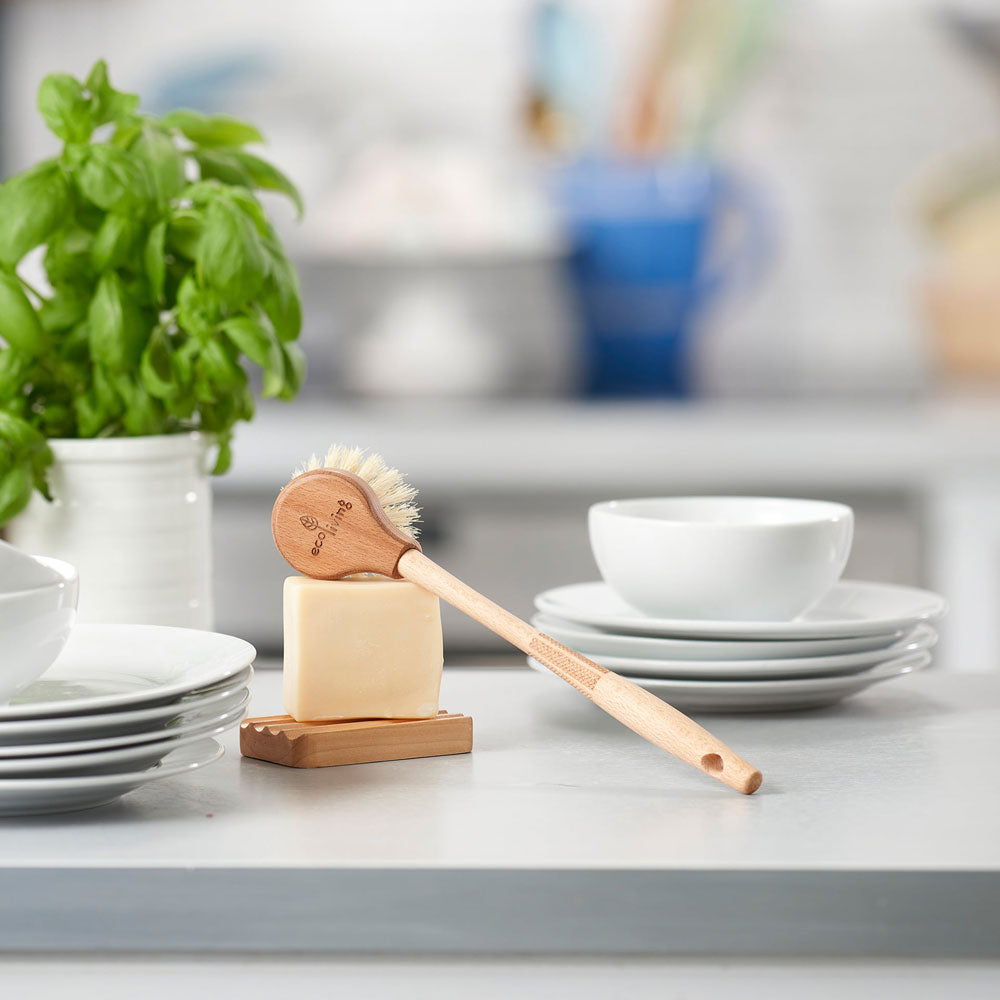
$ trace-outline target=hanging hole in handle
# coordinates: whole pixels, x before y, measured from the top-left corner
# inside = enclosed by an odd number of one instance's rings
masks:
[[[724,769],[724,764],[720,755],[712,753],[703,755],[700,762],[703,769],[710,774],[720,774]]]

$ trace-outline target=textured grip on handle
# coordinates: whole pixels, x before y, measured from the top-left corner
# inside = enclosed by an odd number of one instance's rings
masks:
[[[608,669],[596,664],[575,651],[542,632],[535,632],[531,638],[525,651],[562,679],[590,698],[594,689],[603,677],[609,673]]]

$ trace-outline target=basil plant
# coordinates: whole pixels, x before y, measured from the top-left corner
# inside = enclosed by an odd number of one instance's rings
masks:
[[[84,83],[67,74],[50,74],[39,86],[38,108],[47,126],[62,142],[62,153],[0,183],[0,524],[21,511],[36,488],[47,496],[46,470],[52,459],[47,439],[153,435],[199,430],[218,440],[217,474],[226,470],[231,460],[230,442],[236,421],[251,419],[255,407],[245,363],[262,368],[262,395],[293,399],[304,378],[305,362],[297,344],[302,316],[297,277],[255,192],[264,189],[287,194],[301,215],[301,197],[286,175],[243,147],[264,141],[255,127],[236,119],[179,110],[158,118],[138,112],[138,97],[112,88],[104,62],[97,62]],[[39,254],[48,287],[32,287],[19,272],[19,263],[34,250]]]

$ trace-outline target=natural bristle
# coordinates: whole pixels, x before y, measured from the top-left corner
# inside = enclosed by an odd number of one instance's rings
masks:
[[[337,469],[355,474],[367,482],[377,496],[382,507],[389,519],[396,528],[415,539],[419,530],[415,523],[420,517],[420,508],[414,503],[418,490],[407,484],[399,470],[389,467],[381,456],[366,449],[333,444],[322,461],[315,455],[294,470],[292,478],[320,468]]]

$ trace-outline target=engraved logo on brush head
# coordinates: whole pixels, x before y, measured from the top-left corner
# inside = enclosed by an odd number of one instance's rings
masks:
[[[352,509],[352,502],[339,500],[337,510],[331,513],[328,521],[322,521],[311,515],[304,515],[299,518],[300,522],[306,530],[316,533],[311,550],[312,556],[318,556],[326,540],[335,536],[339,530],[346,513]]]

